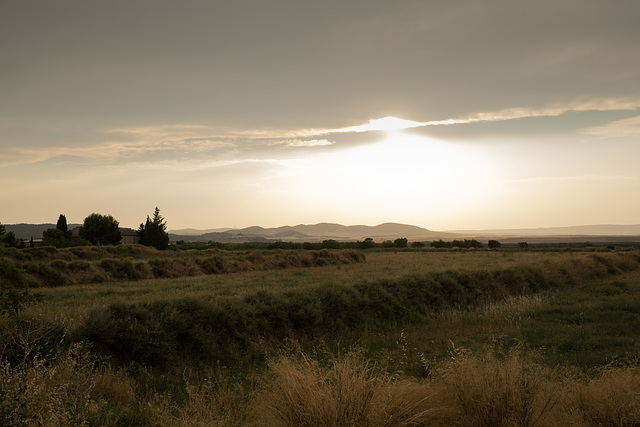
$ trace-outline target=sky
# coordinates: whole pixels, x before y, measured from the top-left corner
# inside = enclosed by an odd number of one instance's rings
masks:
[[[55,223],[62,213],[69,223],[81,223],[91,212],[113,215],[122,226],[136,228],[158,206],[170,229],[297,225],[333,222],[347,225],[398,222],[438,230],[521,228],[599,224],[640,224],[640,56],[638,52],[640,4],[637,0],[455,0],[228,0],[108,0],[0,0],[0,223]]]

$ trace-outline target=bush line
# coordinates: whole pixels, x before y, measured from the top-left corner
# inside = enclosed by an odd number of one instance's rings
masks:
[[[365,262],[365,255],[354,250],[330,251],[326,250],[314,251],[276,250],[265,252],[230,252],[218,250],[201,251],[193,254],[162,253],[152,249],[135,245],[117,247],[101,247],[58,249],[51,247],[40,247],[21,250],[11,249],[1,253],[0,275],[12,282],[18,282],[17,276],[9,274],[15,269],[23,269],[26,275],[18,280],[32,287],[47,287],[64,286],[115,281],[134,281],[146,279],[168,278],[265,270],[347,264]]]
[[[619,256],[603,257],[598,255],[573,263],[571,271],[561,265],[541,267],[524,266],[494,271],[449,271],[418,275],[408,275],[393,279],[366,280],[354,285],[323,285],[280,292],[259,291],[243,297],[223,297],[207,300],[190,298],[131,304],[115,304],[94,310],[85,322],[74,331],[72,340],[92,342],[95,350],[113,357],[123,363],[139,363],[152,366],[165,367],[184,359],[207,362],[244,357],[262,357],[264,350],[260,343],[271,340],[317,338],[368,328],[386,329],[409,323],[423,322],[431,314],[447,308],[465,308],[515,295],[539,292],[582,278],[594,278],[640,268],[640,256]],[[559,269],[572,280],[561,282],[557,279]]]

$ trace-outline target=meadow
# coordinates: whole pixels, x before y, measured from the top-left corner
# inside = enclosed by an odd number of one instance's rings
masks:
[[[3,289],[29,287],[29,300],[16,312],[5,312],[0,321],[0,425],[120,425],[409,426],[432,425],[528,426],[637,425],[640,421],[640,393],[635,386],[640,378],[640,251],[601,248],[563,249],[437,250],[433,249],[373,250],[158,251],[137,246],[91,248],[3,250]]]

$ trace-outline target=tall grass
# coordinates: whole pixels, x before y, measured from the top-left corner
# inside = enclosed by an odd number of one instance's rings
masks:
[[[251,382],[242,381],[220,367],[204,368],[192,381],[185,369],[182,382],[184,398],[178,399],[170,393],[143,387],[140,378],[133,379],[133,370],[114,369],[94,358],[83,345],[77,344],[48,361],[37,359],[15,366],[6,362],[0,365],[0,426],[34,425],[53,426],[83,425],[226,426],[462,426],[631,426],[640,423],[639,392],[640,369],[636,366],[606,367],[587,377],[570,370],[545,368],[515,349],[503,355],[492,352],[476,355],[462,351],[455,352],[425,379],[417,380],[398,373],[388,373],[358,349],[328,359],[312,357],[309,353],[298,351],[271,358],[266,372],[254,374]]]
[[[635,426],[640,425],[640,389],[638,385],[640,381],[640,367],[636,366],[607,366],[599,371],[594,379],[588,381],[584,381],[575,388],[573,395],[574,402],[571,406],[572,411],[579,414],[586,424],[593,426],[611,427],[618,426]]]
[[[327,369],[304,354],[277,358],[270,363],[270,374],[264,388],[258,394],[253,412],[256,425],[273,426],[402,426],[430,424],[443,417],[447,410],[438,406],[434,401],[434,393],[431,387],[418,384],[408,380],[400,379],[376,370],[375,366],[357,353],[351,353],[336,360]]]
[[[478,426],[547,426],[560,415],[554,411],[560,397],[558,387],[550,382],[550,370],[538,364],[526,362],[520,354],[519,349],[515,346],[501,359],[490,353],[479,357],[463,354],[456,354],[451,365],[447,369],[443,377],[445,383],[455,395],[457,406],[462,424]]]
[[[37,425],[52,426],[81,425],[99,425],[107,421],[113,425],[120,423],[130,425],[138,421],[144,422],[146,417],[140,415],[135,402],[134,382],[121,371],[115,371],[107,367],[99,367],[83,346],[78,344],[73,346],[53,360],[47,360],[36,358],[29,362],[13,366],[7,362],[0,365],[0,425],[7,426]]]

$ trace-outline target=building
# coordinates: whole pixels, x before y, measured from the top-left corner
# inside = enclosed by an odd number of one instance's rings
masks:
[[[130,228],[119,228],[122,238],[121,243],[124,244],[135,244],[139,243],[140,239],[138,231]]]

